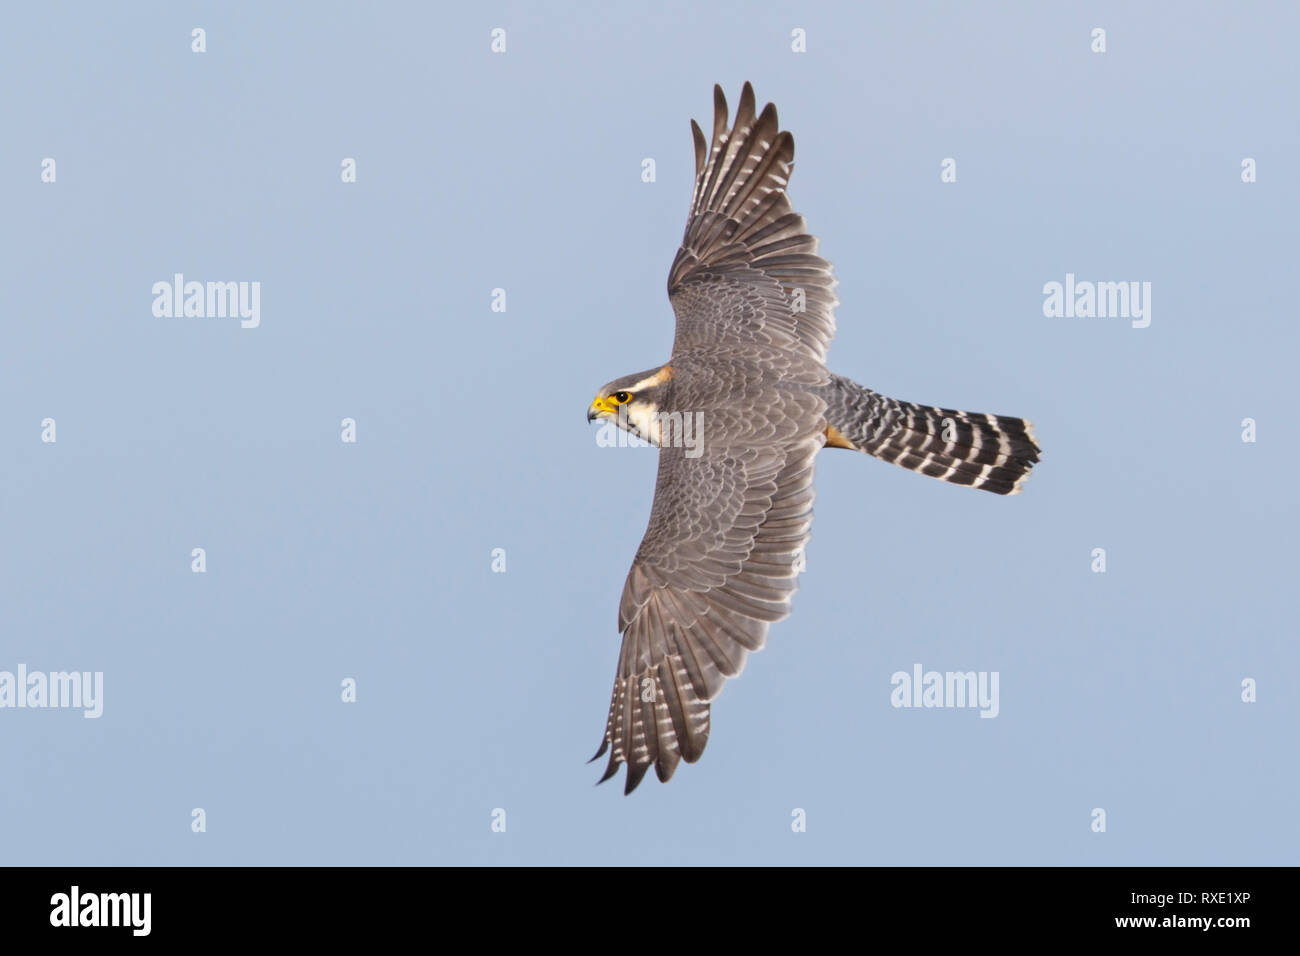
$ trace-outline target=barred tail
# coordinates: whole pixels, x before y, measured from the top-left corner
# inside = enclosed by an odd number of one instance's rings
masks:
[[[1040,453],[1031,424],[1023,419],[937,408],[891,399],[837,375],[827,390],[827,446],[855,449],[928,476],[1005,495],[1018,493]]]

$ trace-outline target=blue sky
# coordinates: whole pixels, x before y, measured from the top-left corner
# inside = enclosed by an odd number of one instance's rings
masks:
[[[0,162],[5,320],[0,359],[0,670],[103,672],[103,713],[0,707],[0,845],[15,864],[1296,864],[1296,552],[1295,306],[1296,10],[1277,5],[691,5],[646,5],[156,4],[12,9],[0,34],[6,135]],[[1010,500],[942,484],[842,451],[819,461],[817,521],[794,611],[719,698],[704,760],[626,798],[585,762],[600,741],[617,657],[617,597],[650,510],[655,451],[600,447],[581,416],[599,384],[667,359],[673,324],[663,284],[683,227],[693,171],[688,119],[709,120],[714,82],[735,102],[746,79],[796,137],[791,193],[841,280],[832,369],[906,400],[1031,418],[1045,453],[1023,495]],[[891,707],[891,676],[914,667],[999,673],[1000,713]],[[260,323],[153,315],[151,286],[179,272],[191,280],[260,282]],[[1079,280],[1151,282],[1151,323],[1044,316],[1044,284]],[[494,27],[506,29],[506,53],[489,50]],[[957,182],[940,182],[943,159],[956,159]]]

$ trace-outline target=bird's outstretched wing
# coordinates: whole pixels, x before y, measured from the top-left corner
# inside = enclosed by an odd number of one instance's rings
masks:
[[[683,448],[661,448],[655,496],[648,527],[624,587],[618,614],[623,638],[604,739],[596,757],[611,751],[602,781],[614,776],[622,762],[628,765],[625,793],[633,791],[652,764],[661,782],[670,779],[681,758],[693,763],[701,756],[710,733],[710,701],[716,697],[727,678],[740,674],[748,653],[764,646],[769,624],[788,615],[812,521],[814,457],[825,439],[814,433],[796,444],[773,443],[714,450],[696,459],[686,459]]]
[[[785,190],[793,166],[794,144],[790,132],[780,131],[775,107],[769,102],[756,117],[754,89],[745,83],[733,127],[728,129],[728,106],[720,86],[714,89],[715,112],[711,140],[707,142],[698,124],[691,122],[695,151],[696,182],[683,241],[670,270],[667,287],[677,321],[674,353],[695,345],[726,343],[760,344],[795,350],[824,363],[834,330],[835,282],[830,264],[817,254],[817,239],[808,233],[802,216],[793,211]]]

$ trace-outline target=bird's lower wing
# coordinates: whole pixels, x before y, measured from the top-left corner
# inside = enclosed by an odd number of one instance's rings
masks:
[[[710,731],[710,705],[727,679],[741,673],[748,653],[763,647],[769,624],[788,615],[812,521],[814,458],[825,438],[816,432],[790,445],[717,450],[689,460],[680,448],[662,448],[655,497],[649,526],[624,587],[618,620],[623,639],[604,739],[596,757],[610,753],[603,781],[613,776],[622,762],[629,766],[625,792],[632,792],[653,764],[660,781],[669,780],[681,759],[694,763],[703,752]]]

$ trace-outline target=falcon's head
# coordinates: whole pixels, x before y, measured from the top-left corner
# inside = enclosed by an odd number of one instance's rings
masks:
[[[662,407],[664,393],[672,375],[672,368],[666,365],[659,368],[629,375],[607,383],[598,392],[587,412],[587,422],[611,419],[621,428],[648,440],[655,440],[655,421],[658,410]]]

